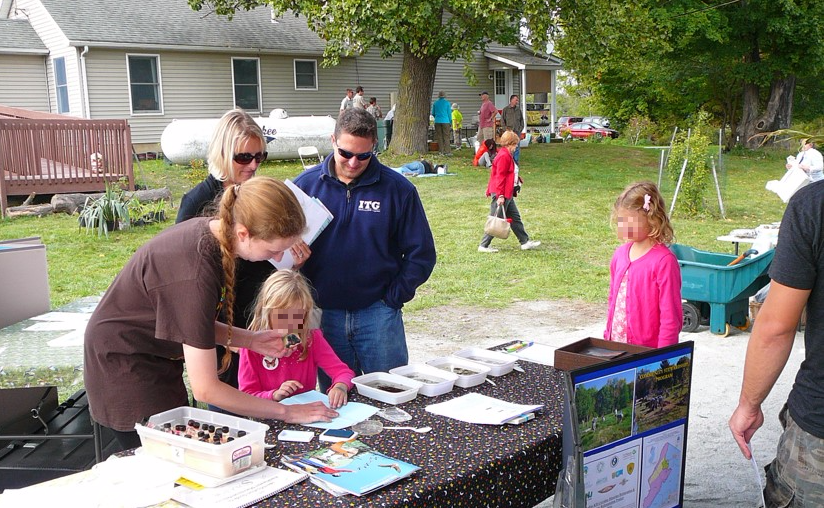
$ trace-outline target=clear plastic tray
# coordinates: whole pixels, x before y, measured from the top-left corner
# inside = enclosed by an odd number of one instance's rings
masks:
[[[459,377],[458,375],[429,365],[419,363],[398,367],[390,370],[390,373],[406,377],[421,383],[422,385],[418,392],[423,395],[432,397],[444,394],[450,392]]]
[[[391,404],[398,404],[412,400],[416,397],[420,388],[423,384],[414,380],[401,376],[383,372],[374,372],[355,377],[352,380],[360,394],[374,399],[383,402]],[[399,391],[390,391],[380,388],[380,385],[392,388]]]
[[[140,437],[144,452],[169,461],[180,464],[195,471],[216,478],[228,478],[260,464],[264,461],[264,438],[269,426],[243,418],[190,407],[181,407],[157,414],[149,418],[148,426],[137,424],[135,428]],[[220,444],[209,443],[162,431],[163,424],[169,422],[176,424],[186,424],[190,419],[202,423],[212,424],[217,427],[228,426],[234,440]],[[237,437],[237,431],[245,431],[245,436]]]
[[[426,362],[427,364],[459,376],[454,385],[464,388],[475,386],[483,383],[491,369],[485,365],[471,361],[464,358],[453,356],[434,358]]]
[[[484,365],[490,368],[489,376],[502,376],[512,371],[518,358],[511,355],[482,348],[474,347],[469,347],[453,353],[456,356],[464,358]]]

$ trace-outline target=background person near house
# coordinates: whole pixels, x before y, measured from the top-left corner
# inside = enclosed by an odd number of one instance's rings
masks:
[[[444,91],[439,91],[437,100],[433,103],[432,110],[432,114],[434,118],[435,141],[438,145],[439,152],[443,155],[451,155],[451,147],[449,138],[451,123],[451,105],[447,99]]]
[[[285,184],[270,177],[255,177],[241,185],[231,185],[223,192],[217,217],[194,218],[166,229],[139,248],[116,277],[95,309],[85,330],[84,349],[84,378],[91,414],[95,421],[113,430],[123,450],[139,446],[141,442],[133,426],[145,418],[190,403],[183,377],[184,362],[194,398],[237,414],[262,418],[274,418],[296,423],[328,421],[338,414],[321,404],[286,406],[245,394],[220,381],[215,360],[215,345],[245,347],[278,358],[286,352],[282,335],[271,331],[252,332],[233,327],[235,259],[239,257],[249,261],[280,260],[284,252],[297,242],[307,225],[298,200]],[[228,326],[215,320],[221,308],[225,307]]]
[[[349,108],[353,107],[353,103],[354,91],[351,89],[347,88],[345,97],[342,99],[340,107],[339,114]]]
[[[776,457],[767,467],[764,495],[767,507],[824,507],[824,403],[824,321],[824,239],[821,235],[824,212],[824,185],[816,184],[803,187],[790,199],[781,222],[778,241],[769,271],[771,282],[767,298],[758,313],[747,348],[742,385],[738,404],[729,421],[730,430],[743,455],[750,460],[751,453],[747,445],[764,423],[763,404],[785,367],[793,347],[797,328],[802,312],[806,307],[807,315],[804,337],[804,360],[800,365],[786,403],[778,416],[784,430],[777,445]]]
[[[486,167],[491,167],[497,153],[497,145],[493,139],[487,139],[481,142],[473,160],[473,166],[477,166],[482,165]]]
[[[529,236],[525,230],[519,211],[515,203],[514,186],[516,176],[515,171],[515,164],[511,155],[519,141],[518,135],[511,131],[506,131],[501,137],[501,148],[493,161],[486,193],[487,197],[492,197],[489,215],[496,215],[498,207],[503,207],[507,219],[511,219],[511,229],[518,240],[522,250],[529,250],[538,247],[542,242],[530,240]],[[493,253],[498,252],[498,249],[489,247],[493,237],[485,233],[478,248],[478,252]]]
[[[487,139],[495,140],[495,129],[497,110],[491,101],[487,91],[484,91],[479,94],[482,100],[481,107],[479,111],[479,124],[478,141],[482,142]]]
[[[244,110],[234,109],[224,114],[215,128],[209,145],[208,158],[209,176],[181,198],[176,222],[182,222],[191,218],[205,215],[216,216],[220,197],[227,187],[245,182],[254,176],[259,165],[266,157],[266,142],[260,127]],[[240,328],[246,328],[250,320],[253,305],[260,286],[275,269],[269,261],[248,261],[240,257],[236,263],[234,311],[234,325]],[[221,380],[233,387],[238,388],[238,354],[234,353],[229,367],[220,376]],[[299,260],[311,253],[302,241],[292,251],[294,259]],[[217,345],[218,366],[225,353],[223,346]],[[225,321],[225,316],[220,316],[221,320]]]
[[[801,141],[801,149],[793,161],[788,161],[786,165],[786,169],[791,169],[794,164],[806,172],[811,183],[824,179],[824,159],[819,151],[815,148],[814,143],[807,139]]]
[[[306,193],[321,200],[335,218],[312,244],[313,253],[302,269],[316,290],[318,306],[322,309],[321,330],[336,354],[357,374],[388,370],[409,363],[401,307],[414,297],[416,289],[429,278],[436,261],[434,240],[416,188],[403,176],[380,163],[374,151],[377,138],[376,119],[364,110],[354,108],[344,112],[339,118],[332,136],[333,152],[319,166],[304,171],[293,182]],[[328,377],[319,375],[321,390],[329,387]]]
[[[386,130],[386,145],[387,149],[391,141],[394,121],[395,111],[396,106],[393,104],[390,110],[386,115],[384,119]]]
[[[451,112],[452,127],[454,138],[455,149],[457,150],[461,149],[462,145],[462,138],[461,133],[463,116],[461,112],[457,103],[453,103],[451,107],[452,111]]]
[[[369,106],[365,109],[371,114],[378,120],[382,118],[383,116],[380,106],[377,103],[376,97],[371,97],[369,100]]]
[[[362,86],[358,86],[355,90],[355,94],[353,98],[353,107],[363,109],[365,110],[367,107],[367,103],[364,97],[364,90]]]
[[[335,354],[315,323],[309,322],[314,308],[314,301],[308,283],[300,273],[292,270],[280,270],[269,277],[263,285],[255,305],[254,316],[249,328],[254,331],[273,330],[284,336],[291,333],[300,336],[300,344],[288,348],[283,357],[273,359],[248,349],[241,349],[239,374],[240,388],[243,392],[269,400],[280,401],[293,395],[312,391],[316,387],[318,368],[322,369],[332,378],[332,385],[327,392],[330,407],[335,410],[346,404],[354,373]]]
[[[519,105],[519,96],[516,94],[511,95],[509,104],[502,109],[501,114],[501,124],[504,130],[510,130],[516,133],[519,140],[524,129],[525,125],[522,111]],[[513,155],[515,162],[519,164],[520,142]]]
[[[627,241],[616,249],[610,264],[610,286],[608,304],[608,314],[604,338],[611,341],[622,342],[650,347],[661,347],[677,343],[682,326],[681,277],[677,259],[668,247],[674,237],[663,199],[655,184],[650,181],[630,184],[615,201],[612,217],[616,224],[618,237]]]

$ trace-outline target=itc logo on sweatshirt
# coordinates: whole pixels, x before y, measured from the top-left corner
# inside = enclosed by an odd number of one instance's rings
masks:
[[[380,201],[370,201],[360,200],[358,206],[358,211],[373,212],[380,212]]]

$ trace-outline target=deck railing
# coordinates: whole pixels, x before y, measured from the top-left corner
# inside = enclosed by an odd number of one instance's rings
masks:
[[[66,119],[0,118],[0,207],[4,214],[7,204],[7,196],[19,195],[98,191],[104,190],[106,182],[123,180],[130,190],[134,190],[134,178],[132,162],[130,128],[126,120],[98,120]]]

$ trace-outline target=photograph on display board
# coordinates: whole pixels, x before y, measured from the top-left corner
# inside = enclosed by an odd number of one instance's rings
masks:
[[[586,382],[576,386],[575,393],[575,398],[578,414],[578,426],[583,451],[590,450],[611,442],[628,437],[632,434],[632,416],[634,385],[635,376],[634,371],[625,371]]]
[[[667,359],[639,367],[636,372],[634,413],[636,428],[635,433],[641,432],[660,427],[669,423],[685,418],[687,414],[689,395],[689,384],[691,365],[691,355],[684,355],[677,358]]]

